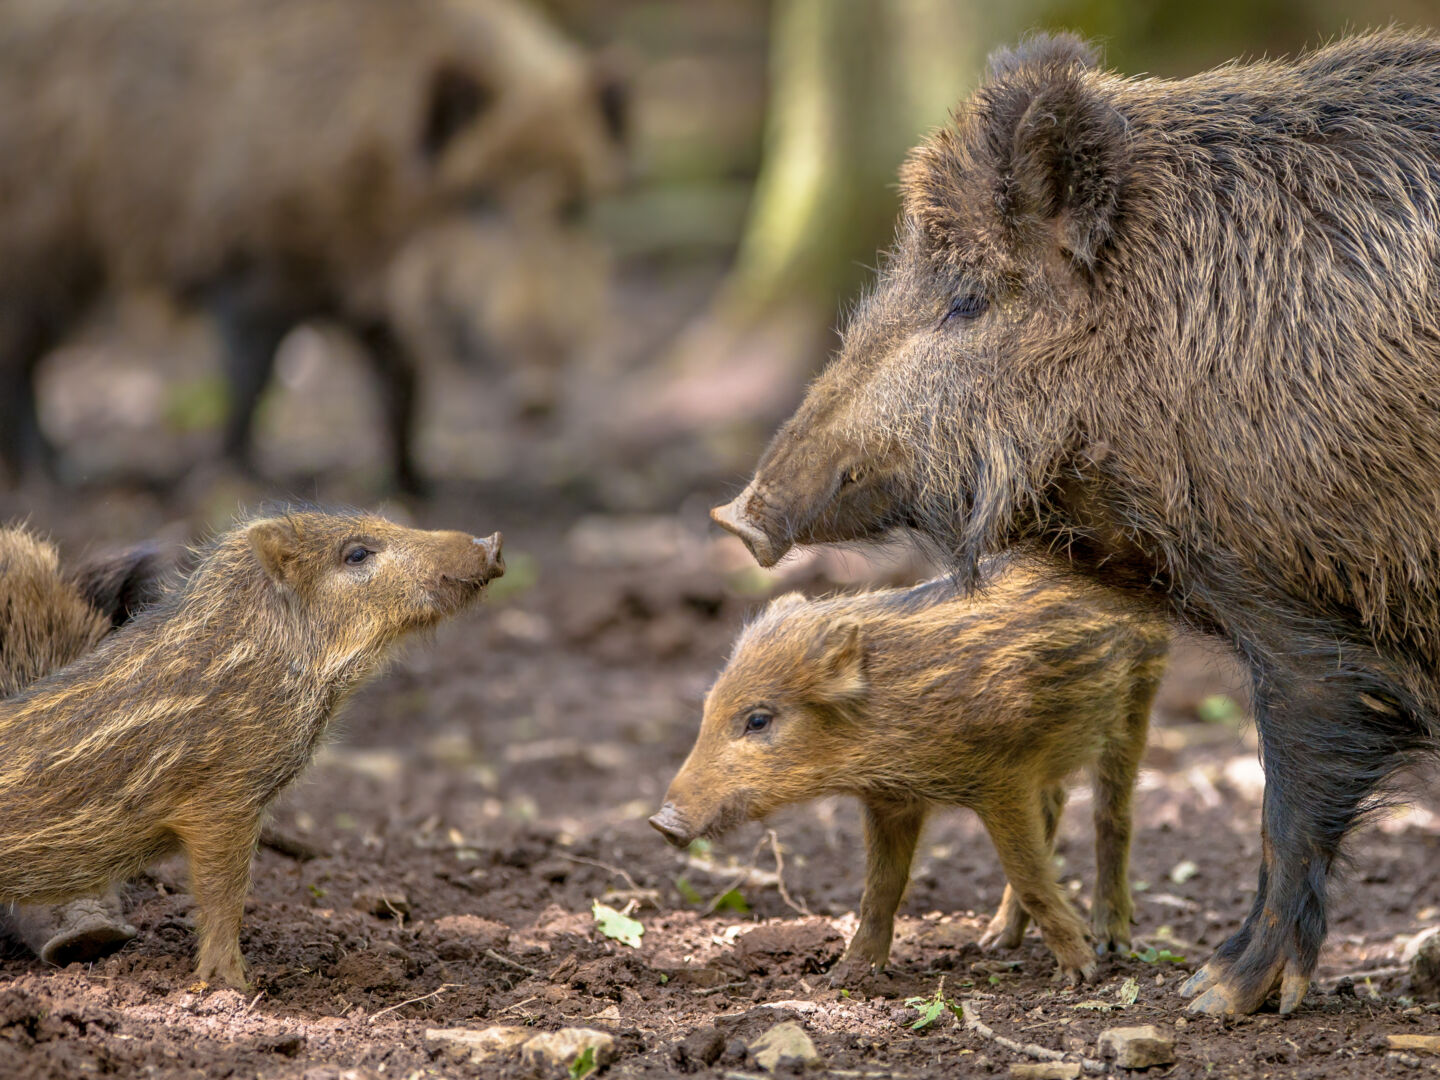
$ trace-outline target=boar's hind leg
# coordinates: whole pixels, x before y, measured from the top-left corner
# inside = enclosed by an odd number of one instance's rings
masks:
[[[866,802],[864,817],[867,869],[859,926],[840,963],[831,974],[834,983],[865,974],[871,968],[883,968],[888,960],[892,941],[894,916],[908,883],[911,864],[925,816],[925,806],[919,803]]]
[[[409,494],[421,494],[425,487],[413,458],[414,425],[416,414],[416,380],[413,360],[386,323],[369,323],[361,329],[361,337],[368,357],[382,383],[382,399],[390,445],[393,481],[400,490]]]
[[[279,347],[285,336],[299,321],[295,314],[259,299],[237,286],[221,288],[210,298],[209,309],[218,326],[222,341],[224,370],[230,399],[223,437],[223,454],[236,467],[253,472],[253,421],[260,397],[270,380]]]
[[[1348,652],[1343,666],[1339,657],[1311,656],[1313,668],[1265,672],[1257,681],[1255,708],[1266,780],[1262,812],[1262,862],[1256,899],[1241,929],[1220,947],[1211,961],[1180,990],[1183,996],[1198,994],[1190,1010],[1219,1017],[1254,1012],[1278,988],[1281,1013],[1293,1012],[1304,997],[1327,931],[1326,894],[1328,875],[1342,841],[1377,788],[1426,746],[1427,740],[1416,710],[1405,704],[1404,692],[1378,675],[1359,670]]]
[[[192,892],[198,908],[200,936],[196,976],[203,982],[222,982],[236,989],[245,989],[244,964],[239,942],[244,902],[249,889],[251,861],[260,830],[259,815],[245,821],[219,820],[203,815],[175,828],[188,859]]]
[[[1000,905],[979,942],[982,948],[996,947],[1010,949],[1019,947],[1031,917],[1021,902],[1014,888],[1007,882]],[[1041,792],[1041,808],[1047,852],[1053,856],[1056,833],[1066,800],[1066,792],[1063,784],[1047,785]]]
[[[1149,715],[1159,678],[1145,681],[1137,690],[1118,736],[1103,749],[1095,767],[1094,794],[1094,818],[1097,866],[1091,925],[1098,954],[1129,951],[1134,906],[1129,885],[1129,859],[1133,820],[1133,792],[1148,733]]]
[[[39,427],[35,375],[42,356],[53,343],[53,336],[46,331],[42,321],[16,303],[0,304],[0,376],[8,385],[5,393],[0,395],[0,476],[18,482],[31,464],[39,464],[48,475],[54,474],[54,452]]]
[[[1057,882],[1045,835],[1044,817],[1038,800],[1020,793],[1009,799],[1000,799],[982,808],[977,808],[995,847],[1008,881],[1024,907],[1039,925],[1046,943],[1059,964],[1058,976],[1072,984],[1089,979],[1096,970],[1096,957],[1088,942],[1085,926],[1064,897]]]

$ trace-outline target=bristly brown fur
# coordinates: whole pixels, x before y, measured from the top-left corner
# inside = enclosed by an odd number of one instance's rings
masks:
[[[0,705],[0,842],[7,854],[0,866],[0,901],[55,901],[100,891],[178,846],[187,853],[201,924],[199,976],[244,986],[238,935],[252,852],[266,805],[307,766],[339,702],[378,667],[391,645],[413,631],[429,628],[475,599],[485,583],[502,571],[497,544],[461,533],[412,531],[373,515],[304,510],[248,520],[211,543],[184,584],[110,636],[101,647]],[[354,564],[344,556],[358,546],[372,553]]]
[[[701,731],[653,823],[675,843],[717,831],[746,818],[760,818],[788,803],[836,794],[858,796],[866,809],[867,871],[860,926],[835,979],[887,962],[894,920],[924,817],[932,806],[963,805],[979,813],[1000,855],[1010,885],[984,942],[1015,947],[1033,915],[1065,976],[1075,981],[1093,974],[1096,959],[1085,929],[1059,887],[1050,857],[1068,775],[1086,766],[1094,769],[1098,872],[1090,926],[1102,950],[1129,948],[1132,905],[1127,878],[1133,784],[1144,747],[1152,698],[1164,670],[1170,635],[1164,620],[1138,612],[1118,596],[1059,570],[991,566],[983,594],[966,598],[949,579],[920,586],[807,601],[795,595],[779,598],[741,633],[726,667],[707,696]],[[764,731],[747,731],[747,717],[758,711],[773,718]]]
[[[0,698],[9,697],[38,678],[64,666],[94,646],[111,628],[111,617],[92,605],[62,570],[56,548],[24,528],[0,528]]]
[[[865,539],[904,525],[937,546],[962,581],[974,581],[983,555],[1034,542],[1069,556],[1078,569],[1231,641],[1251,670],[1267,780],[1262,874],[1253,912],[1198,982],[1211,988],[1195,1007],[1210,1014],[1254,1011],[1278,987],[1286,1013],[1303,997],[1326,931],[1326,889],[1342,840],[1402,767],[1433,748],[1440,710],[1440,493],[1440,311],[1440,40],[1394,29],[1341,40],[1295,59],[1231,65],[1181,80],[1127,79],[1095,67],[1074,39],[1041,37],[1001,57],[952,125],[919,147],[906,167],[897,250],[847,328],[844,347],[767,450],[748,489],[717,516],[771,563],[794,543]]]

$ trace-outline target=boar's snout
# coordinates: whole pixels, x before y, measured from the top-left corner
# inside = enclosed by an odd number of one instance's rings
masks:
[[[649,819],[649,823],[673,846],[684,849],[695,839],[688,824],[673,802],[666,802],[659,811]]]
[[[791,545],[787,542],[776,543],[765,530],[751,519],[747,507],[752,500],[748,489],[729,503],[712,509],[711,518],[718,524],[738,537],[750,551],[757,562],[763,567],[773,567],[788,551]]]

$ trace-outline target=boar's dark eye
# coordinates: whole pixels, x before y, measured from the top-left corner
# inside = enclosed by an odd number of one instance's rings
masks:
[[[361,545],[354,545],[346,550],[343,560],[346,564],[354,566],[362,564],[373,552]]]
[[[969,320],[977,318],[985,313],[989,306],[989,299],[979,294],[966,294],[953,298],[942,320],[941,326],[953,320]]]
[[[745,723],[745,732],[749,734],[764,731],[770,724],[773,718],[772,714],[762,711],[756,711],[747,715]]]

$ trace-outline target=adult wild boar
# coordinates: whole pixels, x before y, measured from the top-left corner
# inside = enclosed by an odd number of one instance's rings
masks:
[[[405,241],[425,225],[487,197],[568,204],[610,181],[620,166],[613,91],[586,58],[515,0],[16,0],[0,9],[0,365],[10,388],[0,407],[0,472],[49,455],[36,420],[33,385],[37,363],[104,291],[156,284],[213,315],[222,336],[233,407],[224,434],[225,452],[243,464],[249,456],[251,418],[282,338],[302,320],[336,318],[356,332],[381,376],[397,481],[406,487],[418,481],[410,452],[415,377],[385,308],[387,266]]]
[[[1434,745],[1440,689],[1440,40],[1390,31],[1346,39],[1297,59],[1228,66],[1184,80],[1127,79],[1099,70],[1089,49],[1070,37],[1041,37],[993,58],[983,83],[949,126],[923,143],[905,164],[899,242],[874,291],[854,313],[839,353],[768,448],[748,488],[715,514],[768,566],[795,544],[869,538],[906,525],[942,548],[963,580],[972,579],[981,555],[1027,541],[1048,544],[1096,579],[1165,604],[1184,621],[1227,638],[1251,670],[1266,778],[1259,890],[1246,921],[1184,990],[1203,1014],[1250,1013],[1278,986],[1283,1013],[1302,1001],[1326,931],[1326,890],[1342,841],[1398,770]]]

